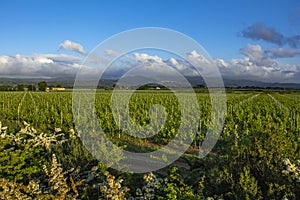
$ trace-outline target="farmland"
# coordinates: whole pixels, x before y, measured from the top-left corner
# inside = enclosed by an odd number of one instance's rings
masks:
[[[205,199],[209,197],[216,199],[300,199],[300,92],[265,91],[231,91],[226,93],[226,112],[225,123],[218,141],[212,151],[205,158],[198,158],[199,147],[210,125],[212,110],[212,105],[209,93],[201,91],[195,94],[199,108],[199,114],[190,120],[196,123],[197,134],[187,152],[169,166],[152,173],[137,174],[110,169],[110,164],[104,164],[98,161],[83,145],[74,123],[72,103],[72,92],[0,92],[0,112],[1,132],[0,149],[1,169],[0,198],[5,199],[9,194],[4,191],[14,191],[14,198],[61,199],[122,199],[126,198],[137,199]],[[113,92],[106,90],[98,90],[95,96],[95,105],[92,109],[96,113],[100,127],[111,141],[116,145],[126,150],[136,152],[150,152],[158,149],[169,143],[177,134],[180,124],[180,118],[182,114],[178,100],[174,94],[168,90],[154,91],[135,91],[130,99],[129,108],[129,113],[134,122],[140,126],[145,126],[151,122],[151,117],[148,111],[153,104],[163,105],[167,113],[165,124],[154,137],[148,137],[147,132],[144,133],[147,138],[138,138],[128,134],[118,126],[118,121],[125,121],[120,112],[118,120],[114,118],[110,101]],[[116,162],[124,159],[119,153],[104,150],[102,154],[103,160],[113,157]],[[85,116],[88,124],[88,113],[79,113]],[[189,99],[184,93],[182,95]]]

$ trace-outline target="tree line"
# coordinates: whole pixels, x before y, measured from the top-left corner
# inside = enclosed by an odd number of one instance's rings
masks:
[[[4,85],[0,86],[0,91],[27,91],[25,90],[30,91],[46,91],[46,90],[48,86],[46,82],[44,81],[42,81],[37,84],[38,85],[32,84],[27,85],[23,84],[19,84],[15,86]],[[58,85],[57,87],[62,87]]]

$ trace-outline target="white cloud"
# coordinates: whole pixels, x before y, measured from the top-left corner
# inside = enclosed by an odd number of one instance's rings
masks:
[[[300,65],[294,64],[287,64],[281,63],[275,60],[258,45],[252,45],[248,44],[245,48],[241,50],[245,57],[237,59],[225,60],[218,58],[210,60],[195,51],[187,53],[186,61],[175,57],[163,58],[157,55],[152,55],[144,53],[136,53],[129,55],[124,55],[111,65],[105,74],[109,77],[117,78],[134,68],[142,65],[148,74],[152,71],[155,75],[160,74],[167,77],[175,70],[186,76],[190,76],[199,75],[194,66],[200,69],[201,75],[213,75],[215,71],[211,68],[213,64],[217,66],[224,78],[244,79],[257,80],[267,82],[295,82],[299,83],[300,79]],[[8,56],[4,55],[0,56],[0,75],[3,76],[52,77],[75,76],[77,72],[81,67],[82,57],[63,54],[34,54],[29,56],[22,55]],[[95,55],[97,59],[95,64],[86,67],[87,76],[92,76],[97,68],[97,62],[108,63],[108,57],[100,57]],[[106,54],[115,56],[120,54],[118,53],[107,49]]]
[[[294,65],[283,64],[278,62],[276,66],[269,66],[258,65],[252,62],[251,62],[249,58],[242,59],[235,59],[224,61],[227,67],[224,67],[224,64],[219,64],[218,59],[214,59],[216,62],[219,69],[224,79],[225,78],[243,79],[250,80],[256,80],[266,82],[295,82],[299,83],[299,79],[300,75],[299,74],[297,78],[297,73],[300,73],[300,66]]]
[[[136,62],[144,65],[148,65],[148,71],[150,65],[152,69],[155,73],[159,72],[164,73],[166,74],[170,72],[167,68],[170,67],[176,70],[180,73],[187,76],[193,76],[198,75],[197,71],[195,70],[191,64],[181,59],[176,59],[172,57],[169,58],[164,60],[164,59],[156,55],[154,56],[145,53],[141,54],[137,53],[133,53],[133,61],[137,61]]]
[[[210,64],[210,62],[204,55],[200,54],[194,50],[194,51],[191,52],[187,54],[187,60],[192,64],[196,66],[202,66],[208,64]]]
[[[22,76],[31,77],[56,77],[61,76],[59,77],[66,76],[75,75],[80,66],[81,58],[75,56],[71,56],[63,54],[34,54],[30,56],[20,55],[19,54],[14,56],[0,56],[0,76],[14,76],[18,77]]]
[[[143,53],[144,54],[134,53],[130,63],[126,57],[125,61],[120,63],[120,66],[126,66],[127,69],[116,66],[111,69],[118,69],[113,72],[117,73],[118,71],[123,73],[141,64],[147,69],[148,73],[152,70],[154,75],[154,73],[158,73],[167,75],[171,71],[166,67],[171,67],[180,73],[186,76],[194,76],[199,74],[192,65],[196,66],[199,69],[202,76],[214,76],[216,71],[214,70],[212,65],[217,66],[223,78],[246,79],[263,81],[266,82],[299,82],[300,66],[294,65],[289,65],[278,62],[275,60],[267,56],[259,45],[246,45],[248,46],[244,49],[246,58],[238,59],[225,60],[218,58],[210,60],[203,55],[195,51],[188,53],[186,59],[187,61],[180,59],[176,59],[172,57],[164,59],[156,55],[155,56]],[[298,73],[298,79],[296,78]]]
[[[62,43],[61,43],[59,47],[61,48],[59,49],[63,49],[76,52],[81,54],[83,55],[87,54],[86,53],[83,48],[83,46],[78,43],[73,42],[69,40],[66,40]]]
[[[176,59],[172,58],[169,58],[168,60],[171,64],[175,66],[179,64]]]
[[[225,60],[218,58],[212,59],[217,66],[222,74],[223,78],[228,78],[252,80],[256,80],[266,82],[295,82],[299,83],[300,79],[300,65],[292,65],[279,62],[271,57],[270,52],[264,51],[260,45],[254,45],[248,44],[245,48],[241,49],[241,53],[245,56],[245,58],[237,59]],[[278,50],[273,52],[286,54],[286,51]]]
[[[108,50],[105,50],[105,53],[109,56],[115,56],[116,57],[120,55],[119,53],[110,49],[106,49]]]
[[[154,63],[152,62],[157,63],[163,63],[163,59],[160,57],[156,55],[154,56],[152,56],[148,54],[143,53],[143,54],[138,53],[134,53],[133,56],[136,61],[143,63],[151,62]]]
[[[258,66],[270,66],[268,67],[276,66],[277,64],[277,62],[268,56],[268,54],[263,51],[260,45],[255,45],[247,44],[246,48],[242,48],[240,51],[242,54],[249,58],[249,61],[252,62]]]
[[[219,67],[226,67],[224,68],[228,67],[228,63],[227,63],[222,59],[216,58],[218,59],[214,59],[214,63]]]
[[[203,77],[218,77],[219,75],[218,69],[215,63],[209,58],[207,56],[200,53],[194,50],[189,53],[187,53],[187,61],[193,65],[197,70],[197,75],[201,75]],[[198,72],[199,70],[200,74]]]

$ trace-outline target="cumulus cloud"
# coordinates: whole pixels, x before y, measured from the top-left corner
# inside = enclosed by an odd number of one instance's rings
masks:
[[[162,57],[158,55],[153,55],[145,53],[136,53],[123,56],[110,65],[109,69],[104,73],[104,77],[113,79],[118,78],[137,67],[144,66],[144,70],[149,77],[150,72],[155,76],[159,74],[169,79],[174,70],[186,76],[190,76],[209,75],[214,73],[215,71],[211,69],[212,63],[217,66],[224,78],[228,78],[254,80],[258,80],[266,82],[295,82],[299,83],[300,79],[300,65],[294,64],[287,64],[281,63],[274,58],[287,57],[290,55],[294,55],[295,51],[291,49],[273,49],[263,50],[261,46],[249,44],[246,47],[241,49],[241,53],[245,56],[244,58],[225,60],[220,58],[216,58],[211,61],[204,56],[195,51],[187,53],[185,60],[177,57]],[[0,76],[31,77],[56,77],[75,76],[77,72],[81,67],[82,57],[63,54],[35,54],[28,56],[24,55],[6,56],[0,56]],[[89,68],[86,70],[88,78],[95,73],[95,68]],[[196,71],[194,65],[200,70],[201,75]],[[108,52],[116,55],[118,52]],[[143,72],[143,70],[138,70],[135,72]],[[145,75],[142,73],[141,76]]]
[[[241,53],[245,56],[245,58],[226,60],[218,58],[213,59],[212,61],[208,59],[203,55],[195,51],[188,52],[185,60],[179,58],[171,57],[163,59],[163,58],[157,55],[135,53],[130,56],[131,60],[126,57],[120,59],[118,66],[111,66],[110,72],[115,76],[120,73],[124,74],[129,71],[129,70],[142,65],[147,72],[148,73],[166,75],[171,72],[170,67],[173,69],[186,76],[196,76],[203,75],[207,76],[214,75],[215,70],[211,69],[213,63],[217,66],[223,78],[236,79],[257,80],[267,82],[299,82],[300,74],[300,66],[296,65],[283,64],[275,60],[270,52],[264,51],[260,45],[256,45],[248,44],[245,48],[241,49]],[[196,69],[195,71],[194,65],[200,70],[200,75]],[[142,70],[138,70],[141,76],[143,76]]]
[[[105,50],[105,54],[107,54],[109,56],[115,56],[116,57],[120,55],[119,53],[110,49],[106,49],[108,50]]]
[[[265,66],[259,66],[250,61],[248,57],[243,59],[232,59],[225,62],[227,66],[226,68],[223,64],[217,61],[216,63],[223,77],[223,78],[234,79],[256,80],[266,82],[295,82],[299,83],[300,73],[300,67],[296,65],[292,65],[280,63],[275,67]]]
[[[162,73],[166,73],[170,70],[163,70],[168,68],[166,67],[170,67],[183,74],[184,75],[189,76],[198,75],[197,71],[196,71],[190,63],[184,60],[171,57],[166,59],[164,59],[156,55],[151,55],[143,53],[143,54],[138,53],[134,53],[133,56],[133,60],[140,64],[147,65],[152,67],[154,71],[159,71]]]
[[[278,48],[274,49],[275,48],[271,49],[267,49],[265,52],[269,54],[271,57],[276,58],[285,58],[294,57],[300,55],[300,52],[296,49],[290,49]]]
[[[228,67],[228,63],[224,60],[219,58],[215,58],[217,59],[214,59],[214,63],[219,67],[226,68]]]
[[[194,68],[195,66],[195,71],[197,71],[197,75],[199,76],[200,75],[203,77],[214,77],[219,76],[219,73],[214,62],[212,62],[212,60],[201,53],[198,52],[194,50],[188,53],[187,54],[187,60]]]
[[[209,64],[211,62],[202,54],[200,54],[196,51],[194,50],[188,53],[187,54],[187,60],[193,64],[193,65],[200,66],[205,64]]]
[[[59,47],[61,48],[59,49],[63,49],[79,53],[83,55],[87,54],[86,53],[83,48],[83,46],[78,43],[73,42],[69,40],[66,40],[62,43],[61,43]]]
[[[155,63],[163,63],[163,59],[160,57],[156,55],[153,56],[145,53],[139,54],[141,53],[134,53],[133,56],[135,60],[141,63],[148,63],[146,62],[150,63],[148,62]]]
[[[0,72],[1,76],[24,77],[56,77],[71,76],[75,76],[76,72],[80,67],[81,58],[74,56],[67,55],[63,54],[34,54],[30,56],[23,55],[7,56],[0,56]]]
[[[186,76],[190,76],[199,75],[190,63],[184,60],[172,57],[166,58],[165,59],[157,55],[153,55],[146,53],[135,53],[122,56],[119,59],[112,63],[104,74],[104,77],[108,77],[119,78],[126,73],[132,73],[130,71],[136,68],[142,68],[146,71],[139,76],[143,76],[150,73],[155,74],[160,74],[165,77],[169,77],[168,76],[175,71],[174,70]],[[138,70],[136,71],[140,72],[143,70]]]
[[[285,36],[274,29],[275,28],[266,27],[264,23],[260,22],[259,22],[250,26],[241,32],[241,35],[244,37],[256,40],[261,40],[275,44],[280,45],[278,46],[288,45],[293,48],[297,48],[300,47],[300,35],[297,35],[289,37]]]
[[[224,79],[225,78],[243,79],[250,80],[257,80],[265,82],[294,82],[299,83],[300,79],[300,65],[295,65],[281,63],[272,58],[276,56],[269,50],[264,51],[260,45],[254,45],[248,44],[245,48],[241,49],[241,53],[245,56],[245,58],[228,60],[226,61],[218,58],[214,59],[214,62],[218,67]],[[273,49],[274,54],[278,57],[283,53],[286,57],[286,51],[284,50]]]
[[[264,66],[269,67],[276,66],[277,64],[277,62],[268,56],[268,54],[263,51],[260,45],[255,45],[247,44],[246,48],[242,48],[240,51],[242,54],[249,58],[249,61],[253,63],[258,66]]]

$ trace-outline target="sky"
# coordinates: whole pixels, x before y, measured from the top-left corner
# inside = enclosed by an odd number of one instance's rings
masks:
[[[224,77],[240,79],[250,79],[268,82],[289,82],[300,83],[300,2],[296,0],[269,1],[265,0],[224,1],[212,0],[208,1],[200,0],[162,0],[142,1],[138,0],[116,1],[48,0],[43,1],[33,0],[0,0],[0,76],[35,77],[53,77],[69,75],[74,75],[80,67],[82,61],[97,45],[111,36],[130,29],[145,27],[161,27],[176,30],[194,39],[209,53]],[[170,58],[163,58],[164,63],[170,63]],[[150,53],[146,57],[157,56]],[[190,55],[198,56],[187,51]]]

